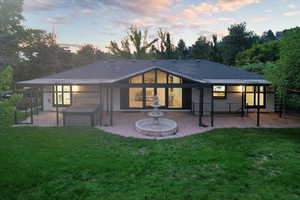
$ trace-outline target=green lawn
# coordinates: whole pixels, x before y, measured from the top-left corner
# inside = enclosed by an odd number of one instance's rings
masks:
[[[0,199],[53,200],[81,199],[126,200],[134,199],[139,200],[145,199],[150,200],[176,199],[233,200],[296,200],[300,199],[300,129],[218,129],[206,133],[183,138],[167,140],[146,140],[120,137],[91,128],[50,128],[20,127],[6,130],[0,130]]]

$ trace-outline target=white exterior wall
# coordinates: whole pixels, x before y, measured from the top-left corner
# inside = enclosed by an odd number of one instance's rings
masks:
[[[98,92],[93,92],[99,90],[99,88],[95,86],[78,86],[78,91],[82,91],[86,92],[91,91],[91,93],[79,93],[73,92],[72,97],[72,105],[93,104],[99,104],[100,102],[100,97]],[[52,93],[50,93],[51,89],[51,87],[44,87],[43,100],[44,106],[44,110],[47,111],[54,111],[57,109],[56,108],[53,104]],[[119,111],[120,109],[120,89],[118,88],[114,88],[113,91],[113,110],[115,111]],[[107,98],[106,97],[106,90],[102,90],[103,98],[103,109],[105,110],[107,109],[106,102]],[[61,110],[65,109],[65,107],[60,107],[60,111]]]
[[[229,108],[229,104],[231,104],[231,111],[234,112],[238,111],[241,107],[241,93],[227,93],[227,99],[214,99],[214,112],[228,112]],[[93,93],[73,93],[72,105],[89,104],[99,104],[99,94],[97,92]],[[44,92],[43,96],[44,106],[44,111],[55,111],[55,106],[53,107],[52,97],[52,93]],[[210,107],[211,99],[211,88],[204,88],[204,114],[208,114],[210,111],[211,105]],[[120,111],[120,88],[113,88],[113,111]],[[274,94],[266,94],[266,109],[261,109],[262,112],[274,112]],[[199,89],[193,88],[192,91],[192,102],[199,103]],[[80,91],[98,91],[98,87],[92,86],[79,86]],[[228,86],[227,89],[229,91],[239,91],[241,86]],[[103,93],[104,96],[103,107],[105,111],[107,109],[106,104],[106,89]],[[43,91],[51,91],[51,87],[45,87]],[[65,108],[60,108],[61,110]],[[195,109],[198,110],[198,108]]]
[[[241,93],[227,93],[226,99],[214,99],[214,111],[217,112],[228,112],[229,110],[229,105],[230,103],[231,110],[232,112],[236,112],[241,110],[240,109],[242,105],[242,100]],[[211,88],[204,88],[204,107],[203,105],[204,114],[209,114],[209,113],[211,109]],[[266,97],[266,109],[261,109],[261,112],[274,112],[274,94],[267,94]],[[199,89],[193,88],[192,91],[192,102],[195,102],[198,107],[199,99]],[[239,92],[240,90],[240,86],[228,86],[226,91],[230,91]],[[252,111],[256,111],[256,109],[249,109],[250,113]],[[270,90],[269,86],[268,88],[267,86],[267,91]],[[195,109],[197,110],[200,108],[196,107]]]

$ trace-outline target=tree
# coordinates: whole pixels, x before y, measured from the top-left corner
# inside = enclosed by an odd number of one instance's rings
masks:
[[[178,42],[176,49],[176,54],[178,59],[186,59],[188,54],[188,50],[185,43],[183,39],[180,39]]]
[[[174,59],[176,56],[175,48],[171,40],[171,36],[169,32],[165,32],[161,30],[163,29],[159,29],[159,31],[157,32],[159,40],[158,41],[158,49],[157,47],[158,53],[157,51],[158,58],[165,59]]]
[[[237,68],[252,72],[255,72],[259,74],[264,75],[268,74],[268,73],[271,69],[272,71],[275,66],[275,64],[271,62],[267,62],[263,63],[264,62],[260,62],[256,63],[253,63],[240,66]]]
[[[222,56],[220,48],[220,44],[218,42],[217,35],[213,35],[212,38],[213,40],[211,44],[209,55],[209,60],[222,63]]]
[[[211,45],[209,41],[208,42],[205,36],[200,36],[195,43],[190,47],[189,52],[192,58],[195,59],[207,59],[208,61],[209,57],[210,45]]]
[[[18,61],[18,45],[19,43],[18,32],[22,30],[22,26],[20,24],[23,19],[22,12],[23,0],[16,0],[12,1],[8,0],[0,0],[0,11],[1,15],[0,20],[0,44],[1,42],[0,51],[0,68],[8,64],[14,66]]]
[[[131,26],[129,29],[129,37],[135,50],[134,51],[134,57],[137,59],[145,59],[147,56],[147,50],[152,47],[152,46],[158,39],[156,38],[154,39],[150,42],[148,42],[148,32],[146,28],[142,34],[142,31],[140,30],[135,26]]]
[[[275,40],[277,40],[277,39],[272,30],[267,30],[269,31],[266,31],[262,34],[261,39],[261,40],[263,43]]]
[[[87,44],[87,45],[81,47],[78,51],[74,58],[74,64],[76,64],[76,66],[81,66],[93,63],[100,59],[106,58],[105,57],[105,53],[103,53],[103,52],[92,45],[91,44]]]
[[[114,41],[111,41],[109,46],[107,47],[113,55],[114,57],[121,58],[130,59],[132,57],[131,54],[130,46],[128,38],[125,38],[121,40],[121,47],[119,47],[118,43]]]
[[[13,70],[11,66],[6,66],[2,72],[0,72],[0,94],[1,94],[6,91],[10,89],[11,89],[13,81]]]
[[[250,49],[245,50],[237,54],[236,59],[236,65],[243,65],[261,62],[269,62],[267,61],[273,62],[277,61],[279,59],[280,47],[280,41],[276,40],[272,41],[271,41],[261,44],[257,44],[253,45]]]
[[[223,55],[222,55],[224,63],[230,65],[235,65],[235,59],[237,54],[242,51],[251,47],[254,43],[258,41],[258,36],[256,35],[251,31],[247,31],[246,27],[246,23],[242,23],[238,24],[234,24],[232,25],[228,28],[229,34],[230,35],[225,36],[222,41],[223,48],[222,53],[223,51]]]
[[[19,81],[29,79],[36,78],[44,76],[63,71],[72,67],[73,67],[73,54],[58,45],[56,41],[56,37],[55,33],[48,33],[45,31],[33,29],[24,30],[20,48],[20,53],[22,56],[18,64],[15,69],[15,80]]]
[[[281,40],[280,47],[280,58],[277,66],[278,76],[275,81],[279,87],[286,88],[288,88],[298,90],[300,89],[300,28],[296,28],[290,30],[283,35]]]

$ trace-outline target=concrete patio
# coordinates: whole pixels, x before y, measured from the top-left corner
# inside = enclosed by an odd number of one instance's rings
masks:
[[[241,118],[239,114],[215,114],[214,121],[215,126],[213,127],[208,126],[207,128],[201,127],[198,126],[198,116],[194,116],[188,112],[166,112],[165,117],[175,120],[178,124],[179,129],[176,135],[163,138],[167,138],[182,137],[186,136],[204,132],[216,128],[257,128],[256,123],[256,113],[250,113]],[[111,133],[123,136],[128,137],[144,138],[155,139],[155,138],[142,135],[136,132],[134,125],[135,121],[142,119],[147,118],[147,112],[114,112],[113,117],[113,126],[105,126],[106,122],[104,117],[104,126],[95,126],[98,128]],[[287,114],[284,114],[282,118],[279,118],[278,114],[274,113],[261,113],[261,128],[295,128],[300,127],[300,116]],[[56,112],[42,112],[37,115],[33,115],[33,125],[29,126],[56,126]],[[210,116],[204,116],[203,119],[204,124],[209,125],[210,123]],[[62,126],[62,117],[63,116],[59,115],[60,121],[60,126]]]

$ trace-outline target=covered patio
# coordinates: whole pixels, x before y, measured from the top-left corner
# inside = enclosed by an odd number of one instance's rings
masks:
[[[175,120],[178,124],[178,131],[176,135],[165,137],[168,138],[182,137],[195,134],[202,133],[215,128],[256,128],[257,126],[256,122],[257,118],[256,113],[249,113],[242,117],[238,114],[231,113],[233,114],[226,113],[224,114],[218,113],[214,115],[215,124],[213,128],[212,126],[204,127],[198,126],[198,116],[194,116],[189,112],[165,112],[165,117]],[[135,130],[134,123],[140,119],[147,118],[147,112],[114,112],[113,117],[114,125],[109,127],[109,116],[104,117],[103,125],[96,124],[96,128],[98,128],[111,133],[127,137],[146,138],[154,138],[140,134]],[[260,113],[262,122],[259,128],[293,128],[300,127],[300,115],[284,114],[280,119],[276,113]],[[56,121],[56,112],[40,112],[39,115],[33,115],[33,124],[28,126],[57,126]],[[203,116],[202,121],[205,124],[210,124],[210,116]],[[61,120],[59,124],[63,126],[62,116],[60,113],[59,119]],[[30,117],[26,121],[30,122]]]

